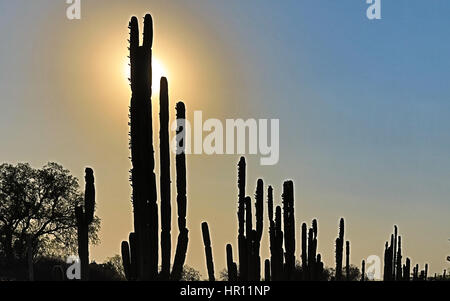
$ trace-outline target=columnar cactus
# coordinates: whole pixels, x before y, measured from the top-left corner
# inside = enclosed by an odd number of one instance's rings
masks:
[[[396,280],[397,279],[396,275],[397,269],[396,270],[397,258],[397,248],[398,232],[398,228],[395,224],[394,226],[394,234],[393,249],[393,253],[392,274],[392,280]]]
[[[153,33],[153,24],[151,16],[147,14],[144,20],[143,46],[140,46],[138,21],[136,17],[132,18],[129,25],[130,31],[130,45],[131,85],[132,95],[130,109],[130,137],[131,159],[132,164],[131,175],[135,233],[136,232],[139,258],[138,267],[139,280],[155,280],[158,272],[158,216],[156,194],[156,178],[154,172],[154,159],[151,100],[152,88],[152,55]]]
[[[283,253],[284,255],[283,246],[283,235],[282,226],[281,207],[277,205],[275,212],[275,224],[274,251],[275,251],[273,255],[274,259],[272,273],[272,280],[278,281],[283,280]]]
[[[294,206],[294,186],[292,181],[286,181],[283,186],[283,192],[282,196],[283,202],[283,217],[284,225],[285,247],[285,276],[286,280],[292,280],[293,272],[295,268],[295,229]]]
[[[264,209],[264,185],[263,180],[259,179],[257,182],[257,187],[255,195],[256,203],[255,202],[256,228],[256,235],[254,243],[254,259],[255,271],[254,280],[259,281],[261,278],[261,266],[260,249],[261,241],[263,233],[263,225],[264,215],[263,217]]]
[[[129,281],[133,280],[131,276],[131,260],[129,244],[127,241],[123,241],[121,245],[121,249],[122,261],[124,271],[126,279]]]
[[[276,232],[273,209],[273,190],[272,186],[268,186],[268,206],[269,228],[269,239],[271,258],[270,256],[271,274],[271,278],[272,280],[276,279],[276,267],[277,261],[276,256],[277,252],[276,247]]]
[[[202,225],[202,232],[205,250],[205,253],[207,266],[209,281],[215,281],[214,268],[214,267],[211,244],[210,236],[208,224],[205,221]]]
[[[309,277],[308,266],[307,239],[307,227],[306,223],[303,223],[302,226],[301,247],[302,251],[301,255],[302,263],[302,279],[307,281]]]
[[[138,264],[139,260],[137,252],[138,248],[136,234],[131,232],[129,236],[129,241],[123,241],[121,246],[122,262],[126,279],[129,281],[133,281],[138,280]]]
[[[239,264],[239,276],[240,280],[246,280],[247,278],[248,267],[247,258],[247,243],[245,235],[245,200],[246,194],[245,190],[246,186],[246,164],[245,159],[246,158],[242,157],[239,162],[238,167],[238,228],[238,242]]]
[[[361,276],[361,281],[364,282],[365,280],[365,260],[362,260]]]
[[[317,281],[321,281],[323,280],[324,264],[321,259],[321,254],[319,254],[317,255],[316,264],[316,270],[315,274],[317,275],[315,279],[313,279]]]
[[[411,263],[409,258],[407,258],[406,261],[404,268],[403,275],[403,279],[406,281],[410,281],[411,277]]]
[[[85,189],[84,206],[77,206],[75,211],[77,226],[78,248],[78,252],[80,260],[81,266],[81,278],[85,281],[89,280],[89,227],[92,222],[94,218],[95,202],[95,195],[94,174],[92,169],[86,167],[85,174]]]
[[[403,279],[402,270],[402,261],[401,242],[401,236],[398,236],[398,245],[396,259],[396,281],[400,281]]]
[[[236,264],[233,260],[233,256],[232,245],[230,244],[229,243],[226,247],[227,260],[228,280],[231,281],[237,281],[238,277],[237,276],[237,268]]]
[[[162,258],[160,278],[165,280],[169,280],[171,257],[171,190],[170,167],[169,127],[169,104],[168,81],[164,76],[160,82],[160,182],[161,204],[161,260]]]
[[[266,259],[265,262],[265,273],[264,280],[266,281],[270,281],[271,279],[271,264],[269,259]]]
[[[348,241],[346,241],[346,280],[349,281],[350,281],[350,242]]]
[[[176,251],[172,270],[171,279],[179,281],[181,278],[188,245],[188,235],[189,231],[186,227],[187,201],[186,184],[186,159],[185,155],[186,145],[186,133],[185,129],[186,125],[186,112],[184,103],[180,102],[176,105],[177,115],[177,121],[176,140],[177,144],[176,167],[177,197],[178,223],[179,233]]]
[[[344,220],[345,219],[341,218],[339,228],[339,235],[337,239],[336,240],[336,249],[335,253],[336,257],[336,281],[338,281],[342,280],[342,266],[343,254],[344,234]]]

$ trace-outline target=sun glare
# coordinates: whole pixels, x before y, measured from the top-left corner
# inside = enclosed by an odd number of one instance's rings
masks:
[[[153,57],[152,62],[152,71],[153,85],[152,89],[153,93],[159,93],[160,78],[164,76],[167,77],[168,75],[167,71],[161,61],[157,58]],[[123,73],[127,82],[130,77],[130,68],[128,60],[124,61]]]

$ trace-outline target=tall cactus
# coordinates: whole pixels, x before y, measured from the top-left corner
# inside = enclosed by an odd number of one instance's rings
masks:
[[[131,274],[131,258],[129,244],[127,241],[123,241],[121,245],[121,251],[122,259],[122,263],[126,279],[129,281],[133,280]]]
[[[80,260],[81,266],[81,278],[85,281],[89,280],[89,227],[92,222],[94,218],[95,202],[95,195],[94,174],[92,168],[86,168],[85,173],[85,189],[84,206],[77,206],[75,211],[77,226],[78,248],[78,252]]]
[[[393,255],[393,243],[394,239],[392,234],[391,239],[391,243],[390,247],[387,241],[385,244],[384,264],[384,275],[383,280],[386,281],[391,281],[392,279],[392,273],[393,265],[392,267],[393,261],[392,257]]]
[[[397,258],[397,247],[398,233],[398,229],[397,225],[394,225],[394,235],[393,248],[392,252],[393,252],[392,274],[392,280],[396,280],[397,279],[396,275],[397,269],[396,270]]]
[[[171,190],[170,167],[169,127],[169,103],[168,82],[166,78],[162,76],[160,83],[160,183],[161,205],[161,274],[161,279],[168,280],[170,273],[171,251]]]
[[[308,256],[307,252],[308,248],[307,243],[307,227],[306,223],[302,223],[302,232],[301,247],[302,251],[301,255],[302,263],[302,279],[304,280],[308,280],[309,276],[308,267]]]
[[[365,280],[365,260],[362,260],[361,276],[361,281],[364,282]]]
[[[335,253],[336,259],[336,280],[338,281],[342,280],[342,266],[343,254],[344,234],[344,220],[345,219],[341,218],[339,228],[339,235],[337,239],[336,240],[336,249]]]
[[[285,247],[285,260],[286,264],[285,269],[285,276],[286,280],[292,280],[293,273],[295,268],[295,229],[294,206],[294,186],[292,181],[286,181],[283,186],[283,192],[282,196],[283,202],[283,217],[284,225]]]
[[[263,217],[264,209],[264,183],[262,179],[257,180],[257,187],[255,195],[256,204],[255,202],[256,228],[256,235],[254,243],[254,253],[255,271],[254,280],[259,281],[261,278],[261,266],[260,249],[261,241],[263,233],[263,225],[264,215]]]
[[[230,244],[229,243],[226,247],[227,260],[228,280],[229,281],[237,281],[237,270],[235,262],[233,260],[233,256],[232,245]]]
[[[403,279],[406,281],[410,281],[411,277],[411,263],[409,258],[407,258],[406,261],[404,268],[403,275]]]
[[[252,221],[252,210],[251,197],[246,197],[245,200],[245,222],[246,230],[245,235],[247,244],[246,248],[247,260],[247,276],[246,280],[253,280],[255,269],[254,271],[255,265],[254,267],[253,252],[253,243],[254,239]]]
[[[156,280],[158,269],[158,212],[156,200],[156,178],[154,172],[154,159],[151,98],[152,92],[152,60],[153,26],[152,18],[148,13],[144,19],[143,43],[140,47],[138,21],[136,17],[132,18],[129,25],[130,31],[130,45],[131,85],[132,95],[130,109],[130,140],[132,169],[131,175],[135,233],[137,237],[139,259],[138,268],[139,280]]]
[[[274,249],[275,249],[273,269],[272,270],[272,279],[278,281],[283,280],[283,253],[284,255],[283,246],[283,235],[282,226],[281,207],[277,205],[275,212],[275,235],[274,239],[275,245]]]
[[[239,276],[240,280],[246,280],[248,275],[247,274],[248,270],[247,255],[247,243],[245,235],[245,200],[246,194],[245,190],[246,186],[246,162],[244,157],[241,157],[238,166],[238,223],[238,243],[239,265]]]
[[[215,281],[214,268],[213,258],[212,254],[211,241],[210,237],[209,228],[207,222],[203,222],[205,223],[202,223],[202,234],[204,243],[206,260],[208,273],[209,281]]]
[[[316,272],[315,271],[316,277],[314,280],[318,281],[322,281],[323,279],[324,268],[324,264],[321,259],[321,254],[318,254],[316,260],[315,268]]]
[[[271,256],[270,258],[271,280],[277,279],[276,278],[276,239],[275,226],[273,206],[273,190],[272,186],[268,186],[268,206],[269,228],[269,240],[270,252]]]
[[[398,243],[396,259],[396,281],[400,281],[403,279],[402,272],[402,260],[401,241],[401,236],[398,236]]]
[[[346,241],[346,281],[350,281],[350,242],[348,241]]]
[[[177,245],[174,262],[172,270],[171,279],[179,281],[181,278],[188,245],[188,234],[189,232],[186,226],[187,203],[186,182],[186,159],[185,155],[186,147],[186,112],[184,103],[180,102],[176,105],[177,117],[177,124],[176,139],[177,145],[176,166],[177,198],[178,220],[179,235]]]

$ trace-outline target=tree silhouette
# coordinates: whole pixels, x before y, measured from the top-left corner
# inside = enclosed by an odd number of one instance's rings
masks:
[[[75,252],[77,245],[77,227],[75,215],[75,208],[81,204],[83,196],[79,188],[78,180],[67,170],[55,163],[49,163],[40,169],[34,169],[28,164],[19,164],[15,166],[8,164],[0,165],[0,256],[9,263],[25,260],[27,249],[26,245],[27,239],[31,240],[33,256],[44,255],[66,255]],[[97,233],[99,227],[99,219],[95,216],[90,227],[90,240],[94,243],[98,242]]]

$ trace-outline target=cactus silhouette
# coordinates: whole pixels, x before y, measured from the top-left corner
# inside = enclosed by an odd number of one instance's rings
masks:
[[[394,226],[394,234],[393,247],[392,254],[393,258],[392,269],[392,280],[397,280],[396,275],[397,269],[396,271],[397,258],[396,260],[397,252],[397,248],[398,232],[398,228],[395,224]]]
[[[304,280],[308,280],[309,278],[308,265],[308,253],[307,236],[307,227],[306,223],[302,223],[301,245],[302,251],[301,255],[302,263],[302,279]]]
[[[301,225],[301,270],[295,266],[295,234],[294,183],[286,180],[283,184],[282,201],[282,207],[277,205],[274,211],[274,190],[272,186],[268,186],[267,193],[270,259],[264,260],[264,281],[309,280],[317,281],[328,280],[328,273],[325,269],[321,254],[318,254],[318,221],[314,219],[309,230],[306,222]],[[233,260],[232,244],[226,245],[228,278],[229,281],[258,281],[262,279],[261,275],[260,244],[263,231],[263,200],[264,182],[260,179],[256,182],[255,205],[256,229],[253,228],[252,209],[251,197],[246,196],[246,161],[243,156],[238,163],[238,226],[239,274],[236,264]],[[398,228],[396,225],[389,241],[385,243],[384,266],[384,281],[410,281],[410,269],[411,263],[409,257],[403,266],[402,237],[398,235]],[[335,258],[336,262],[335,281],[352,280],[351,253],[350,241],[345,241],[345,219],[341,218],[339,222],[339,231],[335,246]],[[426,264],[424,270],[420,271],[417,264],[413,269],[413,280],[426,280],[428,276],[428,264]],[[362,259],[361,276],[360,281],[366,281],[366,262]],[[343,273],[344,243],[345,242],[345,279]],[[206,249],[208,244],[204,243]]]
[[[133,280],[131,274],[131,258],[129,244],[127,241],[123,241],[121,245],[121,249],[122,261],[124,272],[126,279],[129,281]]]
[[[283,218],[284,226],[285,248],[285,280],[292,280],[293,273],[295,266],[295,229],[294,206],[294,187],[292,181],[286,181],[283,185],[283,192],[282,196],[283,202]]]
[[[349,281],[350,281],[350,242],[348,241],[346,241],[346,280]]]
[[[228,280],[231,281],[237,281],[238,278],[237,273],[237,269],[236,264],[233,260],[233,254],[232,245],[230,244],[229,243],[226,247],[227,260]]]
[[[134,224],[138,250],[138,279],[143,280],[155,280],[158,272],[158,215],[156,199],[156,178],[154,172],[154,159],[151,98],[152,90],[152,55],[153,33],[153,24],[151,16],[147,14],[144,20],[143,46],[140,46],[138,21],[136,17],[132,18],[129,25],[130,31],[130,45],[131,85],[132,95],[130,109],[130,142],[132,167],[131,172],[132,194],[134,214]]]
[[[361,275],[361,281],[364,282],[365,280],[365,260],[362,260]]]
[[[261,278],[261,266],[260,249],[261,241],[263,233],[263,224],[264,216],[263,218],[264,208],[264,185],[263,180],[259,179],[257,182],[257,187],[255,195],[256,202],[255,204],[256,226],[256,236],[254,242],[254,263],[255,267],[254,276],[254,280],[259,281]]]
[[[152,60],[153,26],[152,18],[148,13],[144,19],[143,45],[140,45],[138,21],[136,17],[132,18],[129,25],[130,33],[130,59],[131,75],[130,82],[132,93],[130,109],[130,142],[132,169],[131,174],[134,226],[134,233],[130,233],[129,242],[124,241],[121,246],[123,266],[128,280],[180,280],[186,256],[188,241],[188,230],[186,226],[187,201],[186,184],[185,129],[186,112],[184,103],[180,102],[176,105],[177,117],[177,131],[176,178],[178,220],[179,236],[171,273],[171,191],[169,129],[169,104],[168,81],[164,76],[160,81],[160,155],[161,249],[161,272],[158,274],[158,262],[159,258],[158,249],[158,213],[157,194],[153,140],[151,95],[152,97]]]
[[[406,281],[410,281],[411,277],[411,263],[409,258],[407,258],[404,267],[403,275],[404,277],[403,279]]]
[[[177,115],[177,130],[176,132],[177,136],[176,140],[177,144],[176,167],[177,197],[178,223],[179,233],[175,257],[172,270],[171,279],[178,281],[181,279],[184,263],[185,262],[188,244],[188,235],[189,231],[186,227],[187,201],[186,188],[186,159],[185,155],[186,141],[186,134],[185,130],[186,124],[186,112],[184,103],[178,102],[176,107]]]
[[[92,169],[86,167],[85,174],[85,189],[84,206],[78,206],[75,208],[75,212],[77,227],[78,248],[78,252],[80,260],[81,268],[81,279],[85,281],[89,281],[89,227],[92,222],[94,218],[95,202],[95,195],[94,174]]]
[[[214,266],[212,252],[210,236],[208,224],[206,222],[202,223],[202,232],[205,250],[205,252],[207,267],[209,279],[209,281],[215,281],[214,270]]]
[[[400,281],[403,280],[402,269],[402,260],[401,241],[401,236],[398,236],[398,244],[396,258],[396,272],[395,279],[396,281]]]
[[[161,271],[161,279],[169,280],[170,273],[171,251],[171,194],[170,163],[169,129],[169,102],[168,83],[167,78],[163,77],[160,82],[160,180],[161,202]]]
[[[345,219],[341,218],[339,228],[339,235],[337,239],[336,240],[336,249],[335,253],[336,261],[336,281],[338,281],[342,280],[342,266],[343,254],[344,234],[344,220]]]
[[[245,200],[246,194],[245,190],[246,186],[246,164],[245,159],[246,158],[242,157],[239,162],[238,167],[238,242],[239,264],[239,276],[240,280],[247,280],[248,265],[247,260],[247,241],[245,235]]]

